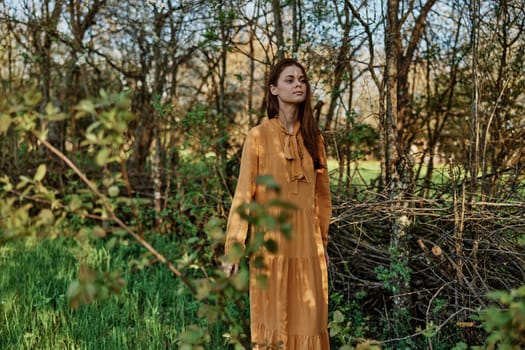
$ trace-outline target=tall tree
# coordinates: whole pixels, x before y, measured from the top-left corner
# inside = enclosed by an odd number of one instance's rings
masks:
[[[480,91],[478,64],[479,33],[480,9],[480,0],[470,0],[469,5],[471,25],[471,38],[470,42],[472,49],[471,58],[472,56],[471,69],[472,86],[470,127],[469,150],[469,158],[468,169],[470,173],[469,202],[472,202],[472,196],[478,189],[477,177],[479,170],[479,163],[480,127],[480,115],[479,111],[480,103],[479,97]]]
[[[86,40],[86,34],[91,30],[97,19],[96,17],[108,1],[104,0],[94,0],[86,2],[79,0],[68,0],[65,4],[65,8],[64,15],[68,28],[67,32],[62,32],[56,33],[57,39],[66,44],[69,54],[64,65],[63,84],[61,91],[57,92],[62,102],[60,108],[72,116],[74,112],[72,109],[86,94],[85,90],[85,83],[82,79],[79,64],[79,57],[87,52],[86,48],[89,44]],[[55,131],[50,134],[50,142],[60,146],[59,149],[63,149],[65,137],[64,133],[68,127],[67,122],[72,119],[67,119],[63,121],[56,121],[50,122],[49,129]],[[71,134],[77,136],[76,124],[71,125],[72,129]]]
[[[272,0],[272,6],[274,25],[274,32],[276,39],[277,48],[277,52],[276,56],[278,60],[284,59],[286,49],[285,46],[285,41],[283,24],[282,19],[282,10],[280,0]]]
[[[27,27],[32,39],[34,54],[38,56],[40,81],[39,84],[42,95],[42,100],[40,108],[40,113],[45,113],[45,109],[48,103],[51,103],[51,99],[53,59],[52,51],[61,14],[63,10],[64,0],[53,1],[49,0],[45,0],[40,3],[40,9],[36,10],[34,4],[25,3],[27,11],[33,8],[33,13],[27,13],[28,18]],[[55,146],[62,148],[63,140],[63,132],[59,123],[50,123],[48,130],[48,137],[50,142]]]
[[[437,0],[429,0],[424,3],[409,32],[409,39],[405,46],[402,33],[405,22],[409,16],[413,14],[414,1],[409,1],[405,11],[401,11],[399,0],[388,0],[386,6],[385,50],[386,54],[385,71],[386,105],[383,129],[385,145],[385,181],[387,192],[395,213],[391,222],[390,243],[392,258],[391,267],[392,271],[399,271],[400,267],[405,269],[410,255],[408,244],[408,230],[410,223],[410,219],[403,209],[407,206],[407,198],[411,196],[413,181],[412,169],[413,163],[409,153],[410,146],[406,131],[410,116],[409,109],[410,98],[408,86],[410,68],[414,54],[423,33],[425,20],[430,10]],[[392,280],[393,290],[394,311],[401,317],[410,304],[409,295],[409,279],[405,274],[397,273]]]
[[[422,50],[416,59],[420,64],[414,66],[413,81],[420,80],[419,88],[413,87],[413,91],[420,91],[425,98],[419,100],[413,99],[413,120],[417,120],[421,127],[422,132],[418,140],[422,147],[416,172],[415,179],[424,178],[419,194],[423,197],[429,197],[436,163],[442,161],[441,156],[443,145],[447,143],[443,136],[443,134],[453,117],[458,114],[457,107],[459,103],[457,87],[459,82],[459,76],[463,68],[460,66],[464,55],[464,40],[462,36],[464,32],[463,15],[466,11],[466,5],[458,5],[451,8],[451,17],[441,26],[426,26],[423,45],[426,49]]]
[[[513,0],[500,0],[479,4],[479,23],[477,35],[478,65],[480,83],[483,87],[479,97],[481,104],[491,106],[480,111],[479,166],[482,178],[481,193],[485,196],[499,196],[496,189],[504,173],[520,164],[523,159],[523,151],[525,147],[525,143],[519,132],[519,128],[508,127],[512,125],[519,125],[524,106],[519,97],[525,84],[525,80],[522,73],[525,67],[525,40],[523,39],[525,31],[525,5],[521,2]],[[487,15],[493,12],[494,16]]]
[[[338,8],[336,0],[334,2],[338,21],[343,30],[341,45],[337,52],[334,64],[332,90],[328,109],[326,113],[326,119],[324,129],[326,131],[330,130],[338,100],[342,94],[342,85],[344,78],[352,68],[350,65],[351,53],[351,37],[350,33],[352,26],[352,18],[348,4],[348,1],[344,3],[342,11]]]

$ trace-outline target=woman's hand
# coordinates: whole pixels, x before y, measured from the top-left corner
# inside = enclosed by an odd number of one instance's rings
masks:
[[[233,264],[224,262],[222,264],[222,268],[224,272],[225,272],[227,277],[229,277],[238,273],[239,264],[237,263]]]

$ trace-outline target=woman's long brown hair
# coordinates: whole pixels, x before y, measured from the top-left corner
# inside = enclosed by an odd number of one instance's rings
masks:
[[[307,88],[305,101],[298,105],[298,116],[301,126],[300,126],[305,146],[312,158],[315,169],[323,168],[327,165],[321,163],[318,144],[321,141],[319,128],[314,119],[312,107],[311,89],[305,69],[300,63],[293,59],[289,58],[280,61],[272,67],[269,76],[267,86],[267,116],[271,119],[277,117],[279,112],[279,105],[277,97],[271,93],[270,88],[271,85],[277,86],[279,76],[286,67],[294,65],[300,68],[305,79]]]

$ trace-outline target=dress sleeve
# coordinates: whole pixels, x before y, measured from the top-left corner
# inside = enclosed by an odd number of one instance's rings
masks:
[[[319,149],[320,158],[323,168],[317,170],[315,190],[315,196],[316,210],[320,228],[323,244],[326,250],[328,242],[328,230],[332,212],[331,196],[329,182],[326,155],[324,144],[324,140],[321,139]]]
[[[226,233],[225,252],[227,256],[231,247],[239,242],[244,248],[248,229],[248,223],[240,217],[236,210],[244,203],[249,203],[253,200],[256,188],[255,178],[257,174],[258,162],[257,137],[252,129],[247,136],[243,148],[241,159],[239,176],[238,181],[230,209],[227,225]]]

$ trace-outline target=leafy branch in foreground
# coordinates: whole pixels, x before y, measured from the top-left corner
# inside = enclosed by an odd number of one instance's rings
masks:
[[[287,238],[291,237],[292,227],[289,221],[291,211],[297,209],[293,204],[279,199],[280,187],[271,176],[260,176],[255,179],[257,184],[264,187],[271,199],[263,203],[255,201],[242,204],[237,210],[243,220],[247,221],[252,230],[250,238],[245,248],[240,244],[235,244],[223,260],[227,262],[241,262],[238,273],[229,278],[222,269],[217,269],[213,277],[197,280],[197,297],[202,303],[199,311],[199,315],[206,318],[210,323],[221,322],[227,326],[229,333],[223,335],[227,343],[237,349],[251,349],[249,330],[249,317],[239,317],[239,313],[246,313],[249,307],[246,303],[246,296],[250,283],[250,279],[254,278],[259,287],[266,288],[267,284],[266,268],[263,257],[263,253],[273,253],[277,252],[278,247],[276,242],[265,235],[268,231],[278,232]],[[225,236],[221,221],[217,219],[211,219],[205,229],[215,244],[223,245]],[[251,277],[247,260],[257,269],[257,274]],[[198,333],[202,330],[196,327],[191,338],[199,339]],[[231,310],[231,304],[235,305],[235,309]]]
[[[136,232],[137,226],[133,227],[125,223],[116,213],[116,208],[121,204],[134,206],[134,199],[119,196],[119,186],[130,186],[129,182],[122,179],[122,173],[126,174],[125,165],[128,155],[123,135],[126,130],[128,122],[133,119],[133,115],[128,111],[130,103],[124,94],[108,95],[101,90],[100,102],[94,103],[88,100],[81,101],[76,107],[76,118],[89,117],[96,120],[86,129],[85,139],[82,143],[88,155],[92,155],[97,166],[103,168],[102,188],[94,182],[66,155],[46,140],[47,132],[41,122],[45,120],[59,120],[65,118],[65,114],[60,113],[48,104],[45,116],[35,111],[35,106],[40,100],[38,96],[29,94],[23,100],[7,109],[7,113],[2,113],[0,118],[2,126],[1,130],[5,132],[12,126],[21,134],[30,134],[38,140],[39,145],[43,146],[67,165],[88,189],[76,189],[85,196],[71,194],[69,203],[64,203],[66,196],[60,197],[57,191],[47,189],[42,183],[46,174],[46,164],[40,164],[33,178],[22,176],[17,184],[13,185],[6,175],[1,180],[4,185],[0,200],[1,215],[5,218],[11,218],[0,227],[5,238],[13,237],[33,232],[43,233],[45,225],[56,234],[68,215],[76,215],[87,218],[100,220],[107,229],[97,226],[91,228],[89,237],[105,237],[109,233],[119,232],[121,237],[124,233],[129,235],[185,283],[192,293],[196,293],[194,285],[162,254],[140,235]],[[86,278],[78,279],[83,288],[70,288],[71,305],[78,305],[78,300],[91,301],[97,293],[93,291],[101,286],[100,279]],[[42,208],[36,218],[32,217],[33,202],[38,202]],[[123,173],[107,171],[113,163],[120,165]],[[80,276],[92,276],[87,267],[82,267]],[[24,203],[18,207],[14,206],[14,202]],[[84,235],[77,234],[77,238],[84,239]]]
[[[262,272],[256,276],[257,283],[264,287],[267,283],[261,251],[275,252],[278,248],[276,242],[265,238],[266,231],[279,231],[287,237],[291,236],[291,226],[288,222],[290,210],[294,210],[294,206],[279,199],[280,188],[270,176],[257,177],[257,183],[276,195],[266,203],[249,202],[239,207],[239,213],[255,230],[247,248],[235,247],[227,260],[243,258],[243,263],[237,275],[228,278],[219,267],[209,274],[210,266],[199,266],[204,273],[204,278],[191,278],[149,243],[142,234],[143,226],[138,214],[138,205],[143,203],[140,198],[131,198],[131,187],[126,169],[129,152],[124,135],[129,121],[135,117],[129,112],[129,100],[123,95],[108,95],[102,91],[97,101],[83,100],[76,107],[75,119],[86,118],[92,122],[87,128],[81,145],[82,159],[100,177],[94,182],[78,164],[47,140],[46,121],[65,119],[65,115],[48,104],[45,115],[35,111],[40,99],[39,94],[27,94],[23,100],[9,100],[10,105],[0,104],[0,134],[15,131],[21,141],[30,137],[36,140],[30,151],[38,155],[44,151],[55,157],[70,171],[69,178],[78,178],[80,182],[68,188],[69,192],[56,190],[47,178],[53,171],[44,163],[39,163],[33,176],[20,175],[18,182],[6,175],[1,178],[0,205],[0,239],[13,239],[31,236],[45,237],[65,234],[72,229],[70,221],[82,219],[74,237],[88,246],[92,240],[109,238],[105,245],[112,246],[130,236],[150,253],[155,260],[162,263],[185,284],[192,295],[201,302],[198,316],[210,323],[221,322],[230,331],[223,335],[226,342],[238,349],[250,348],[248,307],[246,303],[246,294],[249,284],[249,271],[246,260],[252,261]],[[126,282],[114,271],[105,272],[93,271],[81,257],[78,277],[69,285],[68,296],[72,307],[102,299],[119,292]],[[210,332],[198,325],[189,325],[180,337],[181,349],[199,349],[210,340]],[[221,245],[225,242],[220,220],[213,219],[205,226],[212,245]],[[133,218],[128,222],[120,216],[121,207],[132,208]],[[246,317],[239,317],[239,313],[244,313]]]
[[[499,349],[504,350],[523,349],[525,346],[525,284],[521,287],[507,291],[502,290],[490,292],[488,296],[492,300],[501,304],[503,308],[493,305],[481,311],[479,319],[482,321],[483,328],[488,332],[488,338],[486,339],[487,349]]]

